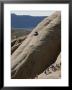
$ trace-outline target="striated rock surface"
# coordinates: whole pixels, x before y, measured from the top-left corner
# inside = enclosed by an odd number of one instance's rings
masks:
[[[37,77],[35,76],[41,73],[48,67],[55,62],[61,50],[61,14],[60,12],[56,12],[50,16],[45,18],[42,22],[38,24],[36,28],[32,31],[22,43],[15,51],[12,55],[11,58],[11,78],[14,79],[29,79]]]

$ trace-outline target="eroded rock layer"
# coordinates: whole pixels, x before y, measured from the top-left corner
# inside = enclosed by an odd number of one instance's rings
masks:
[[[56,12],[50,16],[45,18],[42,22],[40,22],[37,26],[27,37],[22,43],[15,51],[12,55],[11,58],[11,75],[12,79],[26,79],[33,78],[37,75],[41,73],[48,67],[56,61],[57,57],[59,54],[61,50],[61,14],[60,12]]]

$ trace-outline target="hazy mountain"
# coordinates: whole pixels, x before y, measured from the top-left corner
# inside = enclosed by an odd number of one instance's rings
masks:
[[[38,23],[42,21],[46,16],[35,16],[25,15],[21,15],[11,14],[11,27],[14,28],[23,28],[31,30],[35,27],[36,27]]]

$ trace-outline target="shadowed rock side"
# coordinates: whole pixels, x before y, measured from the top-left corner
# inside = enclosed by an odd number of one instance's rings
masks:
[[[21,44],[26,38],[28,36],[23,36],[25,37],[20,37],[11,41],[11,54],[15,53],[14,52]]]
[[[27,37],[22,43],[16,50],[12,55],[11,60],[11,78],[14,79],[30,79],[35,78],[35,76],[41,73],[52,64],[56,61],[57,57],[59,54],[61,50],[61,14],[60,12],[56,12],[50,16],[46,18],[40,23],[37,26]]]
[[[51,65],[49,66],[51,67],[49,67],[43,72],[34,78],[37,79],[60,79],[61,77],[61,54],[59,54],[57,58],[56,62]]]

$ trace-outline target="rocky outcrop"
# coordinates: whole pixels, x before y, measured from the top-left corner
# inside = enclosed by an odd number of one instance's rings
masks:
[[[25,37],[20,37],[11,41],[11,54],[13,54],[16,49],[21,45],[22,41],[24,41],[25,40],[27,36],[23,36]]]
[[[26,79],[33,78],[37,75],[41,73],[52,64],[56,61],[57,57],[59,54],[61,50],[61,14],[60,12],[56,12],[50,16],[45,18],[42,22],[38,24],[36,28],[32,31],[22,43],[15,51],[12,55],[11,58],[11,78],[14,79]]]

